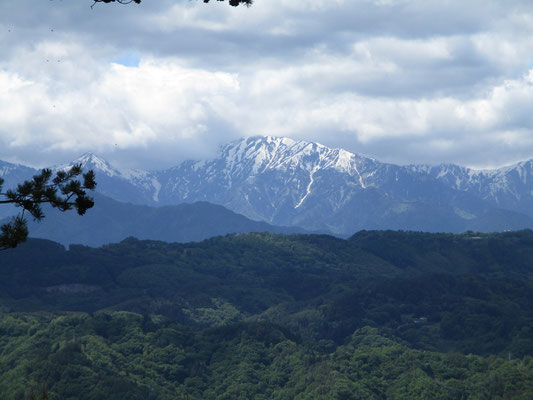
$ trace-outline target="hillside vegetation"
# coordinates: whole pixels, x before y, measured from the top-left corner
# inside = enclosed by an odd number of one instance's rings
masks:
[[[346,240],[316,235],[245,234],[219,237],[198,243],[177,244],[131,239],[96,249],[74,245],[68,250],[53,242],[35,239],[18,249],[0,253],[0,349],[0,398],[24,399],[46,381],[50,399],[99,399],[103,398],[124,399],[276,399],[454,399],[531,398],[533,394],[533,231],[494,234],[438,234],[363,231]]]

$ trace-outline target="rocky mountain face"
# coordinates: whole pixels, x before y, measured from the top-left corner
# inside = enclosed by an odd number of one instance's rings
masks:
[[[205,201],[221,205],[246,217],[276,225],[297,226],[316,231],[330,231],[340,235],[350,235],[360,229],[394,229],[454,232],[468,230],[490,231],[533,227],[533,161],[529,160],[504,168],[480,171],[453,165],[412,165],[404,166],[382,163],[372,158],[351,153],[342,149],[333,149],[314,143],[274,137],[252,137],[230,143],[222,147],[214,160],[187,161],[167,170],[150,172],[115,169],[105,161],[89,153],[74,162],[96,170],[99,192],[117,200],[146,205],[167,205]]]
[[[443,165],[431,167],[425,166],[414,167],[418,171],[427,173],[431,178],[435,179],[456,191],[470,193],[486,201],[493,207],[512,210],[532,215],[533,197],[533,160],[527,160],[514,165],[492,170],[474,170],[453,165]]]
[[[159,201],[164,204],[203,200],[223,205],[250,218],[263,220],[276,225],[294,225],[313,230],[328,230],[340,235],[349,235],[360,229],[396,229],[438,231],[490,230],[517,229],[533,226],[531,216],[533,181],[530,177],[533,167],[531,161],[492,171],[477,171],[454,165],[429,166],[425,165],[400,166],[381,162],[340,149],[332,149],[319,144],[274,137],[254,137],[234,142],[222,147],[214,160],[188,161],[156,175],[161,185]]]

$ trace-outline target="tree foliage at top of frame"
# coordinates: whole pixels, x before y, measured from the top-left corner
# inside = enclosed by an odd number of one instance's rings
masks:
[[[128,4],[133,3],[140,4],[142,0],[93,0],[94,2],[91,8],[97,3],[109,3],[116,2],[122,4]],[[229,5],[232,6],[236,7],[242,4],[248,6],[246,7],[250,7],[253,3],[253,0],[229,0]],[[203,0],[204,3],[209,3],[210,0]],[[219,1],[225,1],[223,0],[216,0]]]

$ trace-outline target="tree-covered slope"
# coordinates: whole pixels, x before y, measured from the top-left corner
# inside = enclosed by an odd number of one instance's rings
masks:
[[[292,235],[248,234],[219,237],[198,243],[174,244],[133,239],[96,249],[72,245],[68,251],[53,242],[34,240],[21,248],[1,253],[0,288],[4,304],[15,310],[77,311],[94,312],[102,309],[131,311],[143,314],[155,314],[196,327],[209,327],[215,323],[250,319],[273,321],[308,339],[341,344],[354,330],[367,325],[385,328],[417,347],[447,351],[458,351],[485,354],[512,352],[529,354],[530,350],[521,348],[522,337],[527,336],[533,320],[533,231],[487,235],[467,234],[462,235],[389,232],[361,232],[348,240],[316,235]]]
[[[445,354],[412,349],[380,334],[376,328],[365,328],[354,332],[342,346],[330,351],[318,351],[302,344],[284,329],[268,323],[241,323],[197,332],[176,323],[154,322],[137,314],[115,312],[111,313],[53,315],[47,314],[3,315],[0,324],[2,352],[0,356],[0,397],[7,399],[29,399],[31,390],[38,391],[42,383],[46,381],[49,399],[126,400],[136,399],[257,400],[275,399],[282,400],[431,399],[529,399],[533,394],[533,357],[510,361],[494,357],[486,358],[455,353]]]
[[[158,400],[188,393],[195,399],[243,399],[472,398],[528,398],[531,394],[531,358],[533,351],[533,231],[492,234],[436,234],[390,232],[361,232],[346,240],[320,235],[241,234],[219,237],[196,243],[167,243],[132,239],[95,249],[74,245],[68,250],[50,241],[32,240],[20,248],[0,253],[1,328],[0,379],[8,383],[9,397],[45,380],[56,398],[92,399],[93,393],[116,393],[116,398],[146,398],[151,389]],[[93,385],[100,389],[76,396]]]

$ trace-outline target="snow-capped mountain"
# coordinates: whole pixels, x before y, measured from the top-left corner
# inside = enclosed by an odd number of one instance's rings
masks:
[[[531,215],[533,202],[533,160],[527,160],[514,165],[492,170],[476,170],[460,167],[456,165],[422,166],[415,167],[418,171],[423,171],[433,178],[443,183],[452,189],[473,194],[495,207],[513,210]]]
[[[0,176],[4,181],[4,189],[13,188],[18,184],[25,180],[31,179],[32,176],[39,172],[37,169],[36,169],[19,164],[15,164],[7,162],[0,160]]]
[[[340,149],[331,149],[316,143],[298,142],[286,138],[255,137],[245,140],[239,140],[222,147],[217,158],[207,161],[187,161],[158,175],[162,186],[160,198],[163,203],[174,203],[178,201],[196,201],[201,199],[232,207],[249,217],[268,221],[272,223],[293,222],[289,215],[297,216],[313,205],[313,198],[320,196],[326,197],[333,207],[339,207],[348,201],[350,192],[362,190],[366,187],[365,178],[360,171],[365,171],[376,162],[370,158],[361,157]]]
[[[339,234],[350,234],[359,229],[380,228],[456,231],[472,228],[494,230],[529,226],[530,218],[498,212],[498,226],[492,227],[490,220],[494,209],[501,209],[532,216],[533,164],[529,161],[492,171],[478,171],[454,165],[428,166],[401,166],[382,163],[370,157],[361,156],[341,149],[332,149],[319,144],[274,137],[253,137],[230,143],[222,147],[217,157],[211,160],[185,162],[176,167],[156,174],[161,186],[160,201],[165,204],[203,200],[223,205],[248,217],[282,225],[295,225],[315,230],[326,229]],[[505,225],[505,219],[516,222]]]
[[[354,154],[342,149],[334,149],[315,143],[275,137],[252,137],[232,142],[222,147],[216,157],[210,160],[186,161],[170,169],[152,172],[116,169],[104,160],[89,153],[58,169],[81,163],[85,169],[95,169],[99,192],[115,199],[136,204],[165,205],[206,201],[224,206],[247,217],[277,225],[298,226],[311,230],[328,230],[345,236],[361,229],[401,229],[435,231],[497,230],[533,227],[533,160],[526,161],[501,169],[480,171],[449,164],[436,166],[420,165],[399,166],[380,162],[373,158]]]
[[[313,230],[329,230],[339,234],[350,234],[359,229],[382,228],[432,230],[462,230],[463,219],[474,218],[489,210],[490,206],[476,196],[449,186],[443,181],[431,177],[423,168],[405,167],[382,163],[373,158],[357,155],[341,149],[332,149],[318,144],[284,138],[266,137],[253,137],[233,142],[222,147],[216,159],[205,161],[188,161],[157,175],[161,186],[160,202],[167,204],[203,200],[220,204],[254,219],[261,219],[273,224],[301,226]]]
[[[86,153],[78,158],[67,164],[55,166],[52,170],[64,170],[69,168],[76,164],[81,164],[84,170],[94,170],[97,176],[97,191],[117,200],[137,204],[153,204],[158,202],[159,184],[157,180],[152,173],[140,170],[120,169],[115,168],[106,161],[91,153]]]

